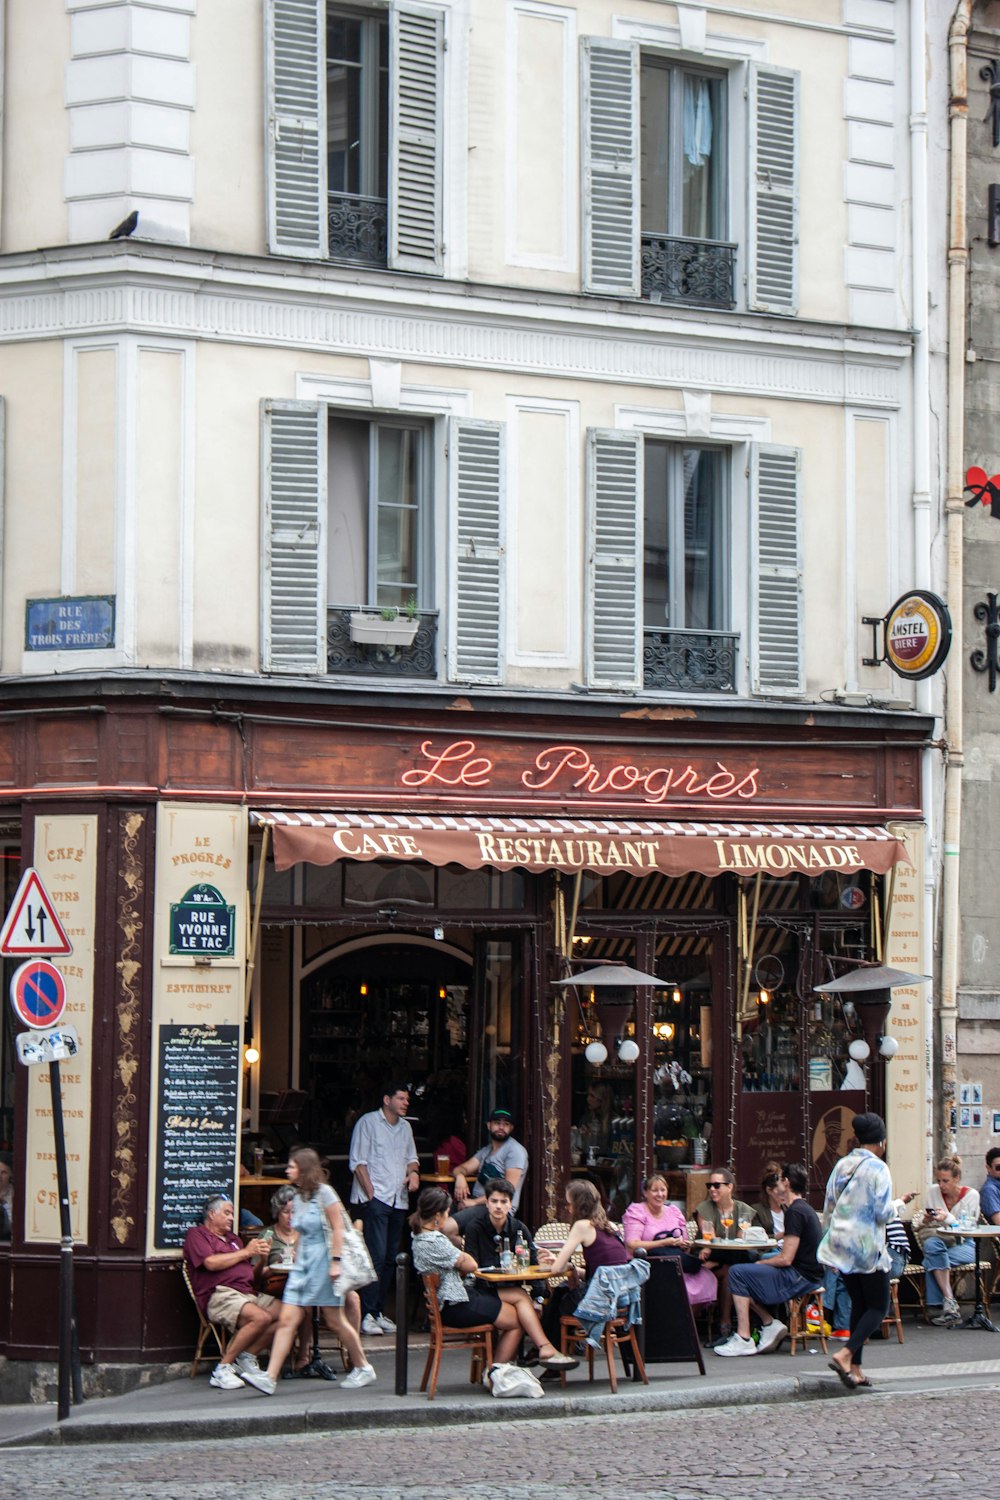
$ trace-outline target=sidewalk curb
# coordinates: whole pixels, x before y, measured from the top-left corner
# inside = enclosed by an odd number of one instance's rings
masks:
[[[529,1419],[677,1411],[842,1396],[838,1386],[822,1377],[790,1377],[674,1391],[634,1390],[628,1382],[628,1395],[607,1392],[563,1397],[547,1393],[543,1400],[495,1403],[487,1397],[458,1405],[413,1406],[384,1402],[361,1409],[298,1409],[279,1412],[213,1413],[209,1407],[195,1421],[173,1417],[160,1420],[119,1419],[54,1422],[37,1432],[0,1439],[0,1448],[220,1440],[409,1427],[432,1418],[436,1426],[491,1424],[502,1414],[504,1420]]]

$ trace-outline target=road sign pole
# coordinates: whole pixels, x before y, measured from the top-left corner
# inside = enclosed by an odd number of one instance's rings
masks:
[[[59,1339],[58,1362],[58,1420],[63,1420],[70,1415],[71,1383],[78,1390],[82,1387],[78,1352],[76,1359],[77,1369],[73,1370],[74,1330],[74,1275],[73,1246],[59,1061],[52,1061],[49,1070],[60,1217],[59,1307],[58,1312]]]

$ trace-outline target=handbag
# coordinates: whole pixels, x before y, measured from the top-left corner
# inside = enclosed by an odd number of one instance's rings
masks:
[[[338,1297],[345,1298],[348,1292],[371,1284],[378,1279],[364,1239],[354,1226],[339,1196],[337,1202],[341,1208],[342,1230],[340,1260],[340,1273],[333,1282],[333,1291]],[[325,1212],[321,1215],[328,1253],[332,1258],[332,1230]]]
[[[544,1394],[543,1387],[537,1378],[526,1368],[511,1363],[499,1363],[491,1366],[483,1374],[483,1383],[495,1398],[507,1398],[524,1397],[530,1399],[540,1399]]]

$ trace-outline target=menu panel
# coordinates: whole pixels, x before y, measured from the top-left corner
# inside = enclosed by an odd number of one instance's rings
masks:
[[[237,1149],[239,1102],[240,1027],[231,1025],[164,1025],[159,1028],[159,1073],[160,1085],[154,1238],[156,1250],[182,1247],[188,1228],[201,1221],[204,1202],[214,1192],[231,1193]]]

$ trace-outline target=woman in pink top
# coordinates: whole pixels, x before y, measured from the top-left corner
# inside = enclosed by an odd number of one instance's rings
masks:
[[[626,1247],[632,1254],[641,1247],[649,1255],[672,1254],[680,1259],[689,1299],[692,1305],[715,1301],[717,1290],[716,1278],[698,1260],[687,1253],[689,1245],[686,1222],[680,1209],[668,1202],[668,1183],[663,1173],[655,1172],[643,1181],[643,1201],[631,1204],[622,1216]]]

